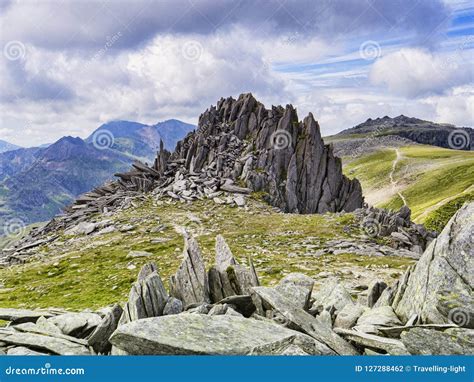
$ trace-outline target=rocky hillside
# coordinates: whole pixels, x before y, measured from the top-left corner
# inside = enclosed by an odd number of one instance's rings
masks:
[[[421,144],[437,146],[445,148],[460,150],[474,150],[474,129],[467,127],[458,127],[447,124],[440,124],[415,118],[412,118],[402,115],[393,118],[386,116],[382,118],[370,119],[354,127],[341,132],[331,138],[337,146],[341,146],[339,150],[345,149],[345,152],[339,152],[341,156],[351,154],[348,140],[356,139],[357,140],[370,138],[373,141],[367,147],[373,146],[379,138],[388,136],[395,139],[399,138]]]
[[[290,273],[272,287],[260,285],[257,267],[250,260],[247,265],[239,263],[222,236],[216,237],[214,265],[207,267],[197,240],[185,233],[185,244],[180,265],[169,281],[169,288],[165,287],[159,266],[149,262],[141,269],[124,305],[117,304],[94,312],[73,313],[54,309],[37,311],[0,308],[0,319],[9,321],[9,326],[0,330],[0,352],[11,355],[84,355],[101,354],[124,355],[352,355],[383,355],[474,354],[474,301],[472,293],[473,244],[472,240],[474,204],[465,206],[453,217],[440,236],[431,243],[416,265],[410,267],[396,283],[389,287],[384,281],[372,280],[364,299],[354,299],[341,283],[330,279],[320,290],[314,291],[315,279],[300,273]],[[133,252],[130,258],[149,257],[147,253]]]

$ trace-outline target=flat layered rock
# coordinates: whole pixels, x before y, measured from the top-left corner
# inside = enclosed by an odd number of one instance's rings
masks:
[[[13,345],[26,347],[33,350],[40,351],[44,351],[59,355],[91,355],[89,348],[78,343],[69,341],[63,338],[54,337],[35,333],[10,331],[0,330],[0,341]]]
[[[401,340],[411,354],[424,355],[474,355],[474,331],[470,329],[454,328],[442,331],[424,328],[414,328],[401,333]]]
[[[337,328],[336,327],[335,332],[339,334],[348,340],[360,346],[375,349],[381,350],[391,355],[408,355],[410,354],[405,347],[405,345],[399,340],[392,339],[356,331]]]
[[[47,311],[35,311],[22,309],[4,308],[0,308],[0,320],[11,321],[12,323],[35,322],[41,317],[51,317],[55,315]]]
[[[326,325],[318,320],[302,309],[294,305],[292,301],[272,288],[264,287],[254,287],[252,291],[261,298],[265,304],[270,306],[287,320],[290,324],[294,328],[305,333],[326,345],[339,355],[356,355],[358,353],[352,346],[339,336]]]
[[[262,321],[227,315],[211,316],[195,314],[185,314],[145,319],[120,326],[112,336],[110,340],[115,347],[129,354],[156,355],[202,355],[206,354],[223,355],[272,354],[283,347],[287,347],[293,344],[304,343],[305,350],[311,350],[311,354],[334,354],[331,350],[308,336],[282,327],[268,321]]]
[[[101,323],[102,319],[98,314],[92,313],[68,313],[60,315],[50,318],[48,321],[56,326],[60,329],[63,334],[68,335],[79,338],[84,338],[88,335]]]

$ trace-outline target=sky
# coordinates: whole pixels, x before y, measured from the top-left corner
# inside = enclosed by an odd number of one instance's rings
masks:
[[[0,1],[0,138],[24,147],[50,143],[66,135],[86,137],[100,125],[113,120],[129,120],[149,124],[173,118],[196,124],[201,113],[221,98],[250,92],[267,106],[294,104],[301,120],[311,111],[319,122],[323,135],[330,135],[371,118],[404,115],[461,126],[474,126],[474,110],[474,2],[467,0],[190,0],[159,1],[155,0],[56,0]]]

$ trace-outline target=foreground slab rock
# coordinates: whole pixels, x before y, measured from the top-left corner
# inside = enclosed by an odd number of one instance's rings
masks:
[[[210,303],[208,278],[201,252],[197,242],[194,237],[186,237],[183,255],[184,259],[175,275],[171,277],[170,281],[171,295],[176,298],[182,301],[185,307],[193,304]]]
[[[332,279],[323,285],[319,291],[313,293],[314,302],[312,307],[320,307],[320,310],[330,310],[340,311],[348,304],[354,304],[353,300],[350,294],[344,287],[341,283],[334,279]]]
[[[354,328],[356,331],[374,334],[379,334],[379,327],[401,326],[401,322],[394,312],[390,306],[383,306],[375,308],[366,310],[358,319],[357,324]]]
[[[49,335],[38,334],[29,332],[20,332],[2,329],[0,329],[0,341],[13,345],[26,347],[33,350],[44,351],[59,355],[91,355],[90,349],[86,346],[77,343],[77,341],[73,342],[63,338],[49,336]]]
[[[393,303],[393,307],[397,315],[406,322],[413,314],[417,314],[420,319],[420,323],[432,323],[436,324],[453,323],[468,328],[474,328],[474,298],[472,292],[474,285],[474,242],[473,238],[474,226],[474,202],[463,206],[451,219],[437,239],[430,244],[418,262],[413,270],[408,270],[404,282],[400,282]]]
[[[299,273],[291,273],[283,278],[275,288],[278,292],[288,298],[293,300],[295,305],[307,311],[310,307],[310,302],[313,289],[315,283],[313,279],[303,274]]]
[[[339,355],[354,355],[358,354],[354,348],[335,333],[324,323],[319,321],[301,308],[294,306],[291,300],[281,294],[273,288],[263,287],[254,287],[253,292],[261,298],[265,304],[269,306],[283,316],[289,323],[291,327],[303,332],[318,340],[326,345]]]
[[[252,263],[250,261],[250,268],[238,264],[224,238],[219,234],[216,239],[215,253],[216,251],[215,265],[209,269],[209,279],[210,297],[212,302],[218,302],[227,297],[238,295],[248,295],[252,287],[259,285],[259,281]]]
[[[14,324],[18,323],[31,322],[35,322],[42,316],[47,318],[55,315],[47,311],[35,311],[23,309],[4,308],[0,308],[0,320],[10,321]]]
[[[335,353],[324,345],[301,333],[284,328],[266,320],[264,321],[249,319],[228,315],[211,316],[196,314],[185,314],[152,318],[136,321],[119,327],[109,340],[117,348],[129,354],[156,355],[197,355],[201,354],[228,355],[263,354],[272,354],[292,345],[302,345],[304,351],[310,354],[330,355]]]
[[[474,355],[474,330],[455,328],[449,329],[443,332],[431,329],[421,328],[413,328],[401,334],[401,340],[411,354],[426,355]]]
[[[156,317],[162,315],[169,297],[168,294],[158,273],[158,268],[155,263],[147,263],[140,271],[136,282],[131,288],[128,301],[125,306],[120,321],[121,324],[139,319],[151,317]]]
[[[123,311],[120,305],[116,304],[108,311],[104,317],[101,322],[92,333],[88,339],[89,345],[93,347],[94,351],[101,354],[107,354],[111,349],[111,345],[109,339],[112,334],[116,329]]]
[[[56,316],[49,319],[48,322],[53,324],[59,328],[63,334],[71,336],[78,338],[84,338],[88,336],[102,321],[101,317],[97,314],[93,313],[87,313],[68,313]]]
[[[403,343],[399,340],[393,339],[355,331],[338,328],[334,331],[339,334],[348,340],[359,346],[363,347],[367,347],[372,349],[381,350],[388,354],[393,355],[408,355],[410,354],[405,347]]]

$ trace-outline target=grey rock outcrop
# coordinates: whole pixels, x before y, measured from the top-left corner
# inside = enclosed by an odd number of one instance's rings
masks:
[[[472,293],[474,285],[474,241],[473,237],[474,227],[474,202],[463,206],[451,219],[437,239],[432,242],[414,268],[409,269],[398,285],[392,305],[397,315],[405,322],[415,313],[419,318],[419,323],[432,323],[436,324],[453,323],[468,328],[474,328],[474,299]]]
[[[211,302],[218,302],[227,297],[239,295],[246,295],[250,294],[251,288],[259,285],[259,280],[251,262],[249,268],[237,263],[229,247],[222,236],[218,235],[216,238],[216,243],[215,250],[216,254],[215,259],[215,265],[210,268],[208,275]]]
[[[186,237],[183,253],[184,259],[175,275],[171,277],[170,282],[171,295],[176,298],[182,301],[185,307],[192,304],[206,303],[210,302],[208,278],[201,252],[197,241],[192,237]]]
[[[131,288],[128,301],[125,306],[120,322],[121,324],[139,319],[151,317],[156,317],[162,315],[169,296],[158,273],[158,269],[155,263],[149,263],[143,267],[139,273],[137,281]]]
[[[292,301],[272,288],[264,287],[254,287],[253,291],[269,308],[274,310],[285,318],[291,328],[301,331],[316,339],[324,344],[338,354],[345,355],[356,355],[357,351],[329,328],[325,325],[299,307],[293,305]]]
[[[401,207],[399,211],[391,211],[380,208],[364,206],[365,207],[357,209],[354,213],[361,227],[367,236],[372,238],[381,237],[385,237],[390,238],[391,246],[399,250],[408,250],[421,255],[425,249],[437,235],[434,231],[427,230],[423,225],[414,223],[410,220],[411,216],[411,210],[406,206]]]
[[[411,354],[420,355],[474,355],[474,331],[466,329],[458,328],[447,329],[445,332],[420,328],[414,328],[401,334],[401,340]]]
[[[109,339],[112,334],[116,329],[123,311],[120,305],[117,304],[111,307],[103,318],[100,324],[97,326],[88,339],[88,344],[93,348],[96,353],[107,354],[111,349],[111,345]]]
[[[198,129],[180,142],[170,160],[183,159],[185,167],[190,172],[198,173],[207,168],[212,168],[220,177],[243,181],[250,190],[267,192],[269,202],[287,212],[308,213],[318,213],[343,211],[352,211],[362,206],[363,200],[360,183],[356,180],[350,180],[343,175],[341,161],[333,155],[333,148],[322,141],[319,125],[310,113],[303,121],[299,121],[296,111],[292,105],[274,107],[267,109],[250,94],[243,94],[236,100],[232,98],[221,99],[216,106],[212,106],[200,116]]]

